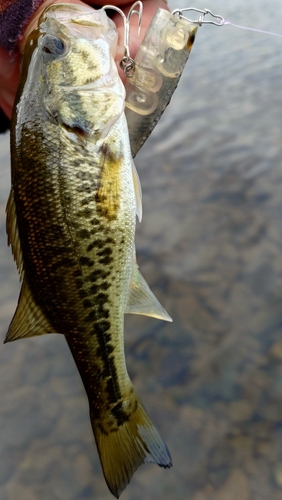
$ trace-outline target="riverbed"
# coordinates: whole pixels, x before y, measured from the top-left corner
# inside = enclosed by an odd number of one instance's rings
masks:
[[[168,109],[137,157],[136,164],[142,184],[144,214],[142,224],[137,226],[136,246],[139,266],[150,286],[174,321],[169,323],[133,315],[126,317],[126,355],[128,370],[138,393],[167,443],[173,458],[173,469],[163,470],[154,465],[143,466],[136,473],[121,498],[127,500],[282,500],[282,160],[282,93],[282,39],[231,27],[202,26],[199,30],[187,67]],[[0,500],[111,500],[101,470],[88,415],[88,405],[82,384],[65,340],[61,335],[47,335],[0,346]],[[5,205],[10,186],[9,134],[0,137],[0,335],[3,340],[16,306],[20,285],[5,233]],[[261,0],[237,0],[235,6],[216,0],[210,2],[199,0],[196,8],[208,7],[236,24],[282,33],[281,2]],[[170,1],[171,8],[188,6],[187,1]]]

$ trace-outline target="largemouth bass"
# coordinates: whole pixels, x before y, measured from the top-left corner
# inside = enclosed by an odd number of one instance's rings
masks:
[[[64,334],[76,363],[89,399],[91,421],[105,478],[111,491],[117,498],[141,463],[152,462],[164,467],[171,467],[170,454],[135,392],[126,369],[123,343],[124,313],[139,313],[170,321],[169,317],[148,287],[136,264],[134,239],[136,214],[141,218],[141,192],[138,177],[132,161],[127,125],[124,113],[125,89],[119,77],[114,59],[117,43],[116,27],[103,10],[95,11],[87,7],[62,4],[49,7],[42,15],[37,28],[29,37],[24,51],[22,77],[14,110],[11,135],[12,187],[7,206],[7,233],[22,281],[18,305],[4,342],[49,333]]]

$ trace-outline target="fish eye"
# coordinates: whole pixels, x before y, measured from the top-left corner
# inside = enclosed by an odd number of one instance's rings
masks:
[[[188,37],[187,48],[189,52],[191,50],[195,40],[196,35],[196,31],[194,29],[190,34],[189,39]]]
[[[45,53],[59,56],[63,55],[66,51],[66,45],[65,41],[60,38],[50,35],[46,35],[42,38],[41,45],[42,49]]]

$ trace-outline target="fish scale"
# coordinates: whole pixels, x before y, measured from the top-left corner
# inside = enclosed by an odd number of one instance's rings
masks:
[[[87,364],[90,350],[92,371],[94,372],[92,358],[99,360],[96,351],[100,352],[103,380],[109,376],[113,386],[107,382],[105,392],[111,394],[110,405],[114,406],[121,398],[121,394],[115,368],[113,364],[114,357],[104,356],[105,347],[112,343],[112,335],[105,335],[112,328],[115,334],[115,338],[119,338],[119,330],[123,329],[123,310],[118,314],[111,307],[112,315],[106,305],[111,305],[109,292],[114,295],[120,293],[119,288],[114,286],[115,278],[111,272],[110,262],[115,261],[115,274],[120,261],[124,267],[125,257],[116,251],[118,259],[114,257],[109,242],[114,242],[119,249],[122,239],[124,252],[128,255],[133,251],[133,234],[122,230],[119,223],[118,229],[119,241],[115,227],[111,228],[101,219],[95,233],[100,236],[90,240],[94,245],[91,252],[87,249],[85,238],[79,238],[81,231],[89,231],[86,225],[89,220],[79,212],[81,194],[86,190],[81,188],[81,172],[77,177],[75,166],[79,164],[77,158],[81,157],[85,158],[83,143],[78,143],[75,148],[76,161],[74,166],[69,160],[68,141],[64,146],[64,155],[56,158],[52,154],[52,162],[60,161],[60,168],[52,183],[50,179],[47,185],[40,195],[37,189],[37,184],[43,184],[39,176],[34,183],[34,178],[29,176],[25,168],[27,158],[37,156],[37,148],[33,151],[25,140],[25,131],[23,130],[22,146],[23,150],[21,163],[22,169],[18,165],[18,174],[27,177],[26,182],[29,200],[37,196],[37,204],[27,205],[28,217],[37,218],[36,232],[44,235],[44,249],[51,250],[44,259],[45,273],[40,268],[40,282],[44,287],[43,301],[37,301],[43,310],[47,310],[49,320],[56,330],[65,332],[68,342],[82,373],[86,371],[81,366],[86,357],[84,343],[81,339],[84,328],[88,345],[91,337],[92,350],[87,349]],[[101,279],[97,276],[91,278],[92,268],[98,269],[105,264],[109,281],[104,281],[110,290],[106,293],[101,291]],[[34,267],[42,256],[41,247],[31,244],[27,250],[26,254],[32,256],[31,263],[26,258],[26,267]],[[58,298],[55,293],[58,281],[63,285],[63,289],[71,289],[69,273],[71,267],[75,279],[70,301],[69,294],[64,302],[60,289]],[[91,194],[95,196],[98,186],[98,174],[101,169],[101,160],[95,174],[95,165],[91,164],[91,186]],[[21,225],[22,232],[30,236],[31,241],[38,241],[38,237],[26,223]],[[88,203],[89,215],[97,212],[96,202],[92,200]],[[25,219],[25,210],[21,200],[17,200],[22,219]],[[37,290],[35,280],[37,266],[33,271],[32,286]],[[57,314],[51,313],[55,309],[59,298],[60,306]],[[134,213],[131,218],[131,226],[134,231],[135,219]],[[48,226],[46,223],[42,209],[48,214]],[[79,331],[79,339],[75,340],[73,335]],[[52,297],[45,301],[49,289]],[[49,209],[45,200],[48,191]],[[82,289],[85,293],[83,301],[80,296]],[[48,169],[49,161],[45,160],[44,164]],[[45,178],[47,172],[41,171],[41,175]],[[89,278],[91,287],[85,286]],[[97,388],[97,381],[95,376],[95,384],[90,384]],[[58,185],[61,195],[57,197]],[[56,246],[52,243],[56,236]],[[73,311],[70,319],[69,309]],[[118,397],[113,397],[114,393],[118,393]],[[45,203],[40,203],[42,196]],[[119,358],[117,352],[114,359]],[[109,322],[109,316],[114,317]],[[57,234],[60,229],[61,237]],[[65,140],[58,140],[60,144]],[[80,321],[84,315],[84,322]],[[41,164],[42,158],[37,161]],[[131,196],[133,200],[133,187]],[[127,269],[121,269],[125,273]]]
[[[55,5],[46,9],[40,20],[38,29],[30,35],[24,53],[22,77],[14,110],[11,133],[12,187],[7,206],[7,229],[9,241],[22,279],[22,285],[18,305],[4,342],[49,333],[64,334],[81,376],[89,401],[91,422],[105,478],[111,492],[118,497],[129,481],[135,470],[143,463],[154,462],[163,467],[171,467],[170,454],[134,390],[126,369],[123,337],[125,312],[144,314],[166,320],[171,320],[151,291],[139,272],[135,259],[135,229],[136,213],[141,214],[141,196],[138,177],[132,161],[127,125],[124,110],[125,93],[112,56],[116,49],[113,24],[103,11],[89,11],[95,19],[95,26],[90,22],[91,32],[85,20],[79,25],[80,15],[85,15],[85,7]],[[62,24],[56,17],[62,13],[66,16]]]

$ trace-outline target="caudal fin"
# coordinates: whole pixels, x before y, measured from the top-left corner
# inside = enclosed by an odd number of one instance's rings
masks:
[[[143,463],[155,463],[162,467],[167,468],[172,466],[170,453],[160,435],[149,417],[140,400],[137,400],[137,407],[127,420],[112,431],[107,433],[91,418],[97,446],[104,475],[108,486],[113,495],[118,498],[129,482],[136,469]]]

